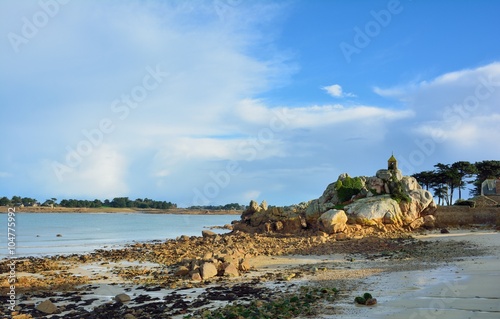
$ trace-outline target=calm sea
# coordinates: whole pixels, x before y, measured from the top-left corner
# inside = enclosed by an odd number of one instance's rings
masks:
[[[130,243],[158,240],[172,239],[181,235],[200,236],[203,229],[212,226],[222,226],[240,218],[236,215],[185,215],[126,213],[16,213],[16,223],[15,227],[16,241],[16,256],[20,257],[29,256],[40,256],[91,252],[96,249],[118,248]],[[7,232],[7,214],[0,214],[0,258],[6,258],[8,253]],[[222,233],[228,230],[216,230],[214,232]]]

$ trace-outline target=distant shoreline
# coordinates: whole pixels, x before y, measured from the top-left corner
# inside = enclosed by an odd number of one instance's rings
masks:
[[[198,210],[178,208],[168,209],[148,209],[126,208],[105,207],[95,208],[85,208],[55,207],[54,208],[48,207],[33,207],[15,207],[16,213],[128,213],[163,214],[174,214],[197,215],[241,215],[242,211],[232,210]],[[0,213],[7,213],[9,208],[13,208],[14,207],[0,206]]]

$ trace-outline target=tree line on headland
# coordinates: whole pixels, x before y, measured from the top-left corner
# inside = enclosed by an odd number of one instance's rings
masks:
[[[118,197],[111,199],[113,200],[106,199],[102,201],[98,199],[90,200],[67,199],[63,199],[58,202],[56,198],[51,198],[41,202],[34,198],[14,196],[10,199],[4,196],[0,198],[0,206],[18,206],[31,207],[35,206],[50,207],[81,208],[101,208],[105,207],[120,208],[156,209],[173,209],[177,208],[177,204],[171,202],[154,200],[146,198],[142,199],[140,198],[132,200],[127,197]],[[187,209],[200,210],[241,210],[245,209],[245,205],[241,205],[237,203],[231,203],[223,205],[192,206]]]
[[[438,205],[449,205],[453,204],[453,197],[455,190],[458,190],[458,200],[462,201],[462,191],[469,184],[473,185],[472,193],[475,197],[481,195],[481,184],[487,179],[495,179],[500,177],[500,161],[494,160],[484,160],[484,161],[472,163],[465,161],[459,161],[452,164],[445,164],[439,163],[434,166],[436,170],[428,171],[424,171],[412,175],[425,189],[433,191],[434,196],[438,198]]]
[[[142,199],[140,198],[132,200],[127,197],[118,197],[111,199],[113,200],[106,199],[102,201],[98,199],[90,200],[67,199],[63,199],[58,203],[56,198],[51,198],[41,202],[34,198],[14,196],[10,199],[4,196],[5,197],[0,198],[0,206],[36,206],[55,207],[78,208],[95,208],[108,207],[119,208],[166,209],[176,208],[178,206],[171,202],[154,200],[146,198]]]

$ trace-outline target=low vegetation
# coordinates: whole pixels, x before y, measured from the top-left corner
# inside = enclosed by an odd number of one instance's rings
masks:
[[[279,297],[270,301],[255,300],[248,304],[240,303],[231,304],[221,308],[213,310],[205,310],[198,314],[185,316],[184,319],[241,319],[245,318],[252,319],[286,319],[301,316],[311,316],[316,313],[315,308],[319,301],[333,302],[338,292],[336,288],[331,289],[327,288],[312,287],[302,286],[297,294]]]
[[[351,200],[352,197],[358,195],[361,191],[363,187],[363,182],[360,177],[356,177],[352,178],[348,176],[343,180],[337,181],[335,187],[337,191],[339,202],[345,202]]]

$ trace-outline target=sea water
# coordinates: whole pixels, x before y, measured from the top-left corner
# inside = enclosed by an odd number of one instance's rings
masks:
[[[230,223],[240,217],[235,215],[187,215],[165,214],[123,213],[15,213],[15,257],[56,255],[60,254],[87,253],[97,249],[105,249],[118,248],[136,242],[172,239],[181,235],[200,236],[203,229],[212,226],[221,226]],[[6,258],[8,254],[7,214],[0,214],[0,258]],[[220,233],[228,230],[213,230]]]

